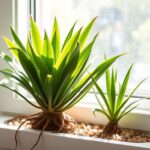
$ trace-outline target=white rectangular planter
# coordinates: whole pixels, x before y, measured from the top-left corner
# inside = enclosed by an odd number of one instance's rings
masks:
[[[44,132],[37,147],[36,146],[35,150],[105,150],[145,150],[150,149],[150,143],[137,143],[121,142],[109,140],[94,138],[91,137],[77,136],[67,134],[57,133]],[[0,150],[1,148],[10,149],[14,149],[15,145],[14,135],[15,133],[16,128],[8,126],[3,123],[6,120],[10,118],[10,116],[8,115],[1,115],[0,118]],[[19,133],[18,139],[19,145],[18,150],[26,150],[30,149],[37,139],[38,135],[39,135],[39,131],[37,131],[29,129],[22,129]]]

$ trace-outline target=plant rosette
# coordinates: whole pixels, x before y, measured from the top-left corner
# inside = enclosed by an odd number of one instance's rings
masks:
[[[1,52],[0,56],[11,66],[8,68],[0,69],[0,72],[7,78],[0,82],[0,86],[4,87],[16,93],[27,102],[34,107],[42,111],[39,113],[27,116],[18,116],[10,121],[16,120],[17,119],[24,120],[20,125],[16,133],[15,138],[17,142],[17,133],[19,129],[22,125],[28,121],[32,128],[41,130],[38,140],[31,149],[35,148],[44,130],[48,130],[60,132],[67,126],[70,125],[70,128],[73,128],[72,124],[74,120],[63,112],[71,108],[81,100],[86,94],[90,90],[94,83],[93,83],[89,74],[86,74],[88,67],[87,63],[92,50],[92,48],[97,38],[98,34],[95,35],[92,40],[88,43],[86,42],[88,37],[96,18],[93,19],[85,28],[81,28],[74,33],[74,29],[76,24],[76,21],[69,31],[62,45],[61,38],[58,23],[56,17],[54,20],[51,36],[50,38],[45,30],[43,39],[38,28],[36,24],[32,18],[30,20],[30,29],[27,40],[26,46],[22,43],[15,31],[11,27],[12,38],[13,36],[13,42],[4,36],[5,41],[16,60],[15,63],[12,57],[2,52]],[[96,81],[100,78],[109,67],[122,55],[118,55],[111,58],[102,62],[94,69],[90,73]],[[29,100],[25,93],[20,92],[18,89],[11,87],[11,83],[15,83],[19,87],[24,89],[32,96],[36,103],[36,104],[32,101]],[[17,143],[16,146],[17,149]]]
[[[129,83],[130,76],[133,66],[134,65],[131,65],[125,76],[123,81],[122,84],[118,84],[117,79],[117,70],[116,70],[113,68],[111,73],[109,69],[108,69],[105,74],[106,87],[106,91],[107,95],[106,96],[105,91],[103,91],[101,87],[91,75],[91,77],[99,95],[101,96],[101,100],[98,96],[93,87],[93,89],[95,96],[99,105],[99,108],[97,108],[94,110],[94,114],[96,112],[99,112],[105,115],[109,121],[107,125],[105,127],[103,131],[103,134],[108,135],[112,135],[120,132],[118,125],[118,122],[125,116],[139,105],[140,100],[133,101],[135,100],[130,101],[132,96],[137,89],[146,79],[142,80],[129,94],[126,93],[127,87]],[[118,91],[117,93],[117,89],[119,89]]]

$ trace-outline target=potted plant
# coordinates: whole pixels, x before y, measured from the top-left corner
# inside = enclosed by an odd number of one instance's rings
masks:
[[[108,121],[107,125],[104,127],[103,134],[106,136],[115,134],[119,132],[119,128],[118,123],[122,117],[123,117],[126,115],[138,106],[139,99],[138,101],[131,101],[131,98],[134,93],[137,89],[145,80],[145,79],[140,82],[129,94],[126,93],[127,87],[129,83],[129,80],[133,65],[131,65],[125,76],[123,81],[122,84],[118,84],[117,79],[117,70],[114,69],[114,67],[110,73],[109,69],[108,69],[105,74],[106,86],[106,93],[108,94],[105,94],[105,92],[92,76],[91,75],[94,84],[96,88],[99,95],[100,95],[101,99],[99,99],[98,95],[97,95],[95,90],[93,88],[95,96],[99,105],[99,108],[94,109],[94,115],[95,113],[95,112],[99,112],[103,114],[107,117]],[[117,91],[118,87],[120,89]]]
[[[17,142],[17,132],[22,125],[29,120],[32,128],[41,130],[38,140],[31,149],[33,149],[37,144],[43,131],[46,130],[56,131],[60,132],[66,125],[70,125],[72,121],[71,117],[67,116],[64,112],[72,107],[81,100],[84,96],[91,88],[93,84],[90,75],[85,73],[88,67],[86,64],[90,55],[93,45],[98,35],[97,33],[89,43],[85,44],[88,37],[90,31],[94,23],[96,18],[94,18],[84,29],[80,28],[77,32],[73,33],[76,23],[72,26],[66,37],[64,42],[61,46],[60,37],[60,33],[58,23],[55,17],[52,31],[51,38],[49,38],[47,33],[45,30],[44,38],[43,40],[38,28],[36,24],[32,18],[30,20],[30,26],[31,26],[26,46],[24,46],[19,38],[13,29],[11,27],[11,31],[14,42],[5,37],[4,38],[5,41],[13,55],[16,58],[17,66],[13,61],[11,56],[1,53],[1,57],[9,64],[11,68],[0,69],[0,72],[8,79],[7,82],[15,82],[16,85],[23,88],[33,97],[37,104],[27,98],[24,94],[20,92],[16,89],[11,87],[5,82],[6,80],[1,81],[0,86],[4,87],[14,92],[23,98],[23,99],[34,107],[40,110],[40,112],[36,114],[25,116],[17,116],[17,118],[24,118],[25,120],[21,124],[16,132],[15,138]],[[97,81],[109,67],[113,64],[115,60],[122,55],[119,55],[106,60],[100,64],[94,69],[90,73],[95,81]]]

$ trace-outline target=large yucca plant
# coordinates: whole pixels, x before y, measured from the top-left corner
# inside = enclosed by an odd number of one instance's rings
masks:
[[[101,99],[99,99],[98,95],[97,95],[95,90],[93,89],[95,96],[98,102],[100,108],[96,108],[93,113],[98,112],[99,112],[105,115],[109,121],[107,125],[105,127],[103,131],[104,134],[107,135],[111,135],[117,133],[119,128],[118,127],[118,123],[122,117],[123,117],[126,115],[138,106],[139,99],[138,101],[133,101],[130,99],[139,86],[142,84],[145,79],[140,82],[128,95],[126,92],[129,81],[130,76],[133,65],[131,65],[131,66],[127,72],[122,83],[122,84],[117,83],[117,71],[113,69],[111,73],[108,68],[105,74],[106,82],[106,93],[108,94],[105,94],[105,91],[102,90],[101,86],[97,83],[95,79],[93,77],[93,82],[97,90],[97,91],[101,97]],[[119,86],[119,90],[117,93],[117,89]]]
[[[1,57],[9,64],[11,68],[0,69],[0,72],[10,81],[25,89],[34,99],[38,103],[36,104],[28,99],[25,94],[18,91],[18,90],[9,86],[5,82],[1,81],[0,86],[4,87],[16,93],[20,96],[26,101],[34,107],[35,107],[43,111],[39,113],[31,116],[26,116],[26,119],[31,121],[32,128],[36,129],[45,130],[52,130],[61,131],[66,123],[67,125],[71,120],[63,112],[72,107],[82,99],[85,94],[89,91],[93,84],[90,75],[85,73],[88,67],[86,65],[92,49],[94,43],[96,39],[98,34],[97,33],[91,41],[92,42],[86,43],[89,33],[94,23],[96,18],[93,19],[84,29],[80,28],[79,30],[74,33],[75,24],[71,28],[67,35],[65,40],[63,44],[61,44],[59,26],[55,17],[51,35],[50,39],[46,31],[45,30],[44,39],[43,39],[36,24],[32,18],[30,20],[30,29],[28,37],[26,46],[25,47],[13,29],[11,27],[12,38],[13,36],[13,41],[9,40],[8,38],[4,37],[4,39],[10,50],[18,63],[18,66],[12,61],[12,57],[5,54],[6,53],[1,53]],[[120,55],[119,55],[104,61],[100,64],[94,69],[89,73],[93,76],[94,80],[98,80],[102,75],[112,64]]]

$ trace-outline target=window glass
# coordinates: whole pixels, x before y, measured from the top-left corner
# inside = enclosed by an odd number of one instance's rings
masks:
[[[104,0],[98,0],[94,1],[88,0],[44,0],[40,1],[37,1],[37,21],[40,25],[41,29],[46,28],[46,30],[50,31],[52,24],[52,22],[55,15],[58,18],[62,33],[62,40],[63,40],[69,28],[75,20],[79,19],[78,26],[86,24],[92,17],[99,16],[93,30],[91,37],[97,32],[100,31],[100,35],[96,43],[90,60],[95,63],[92,67],[100,62],[103,58],[103,54],[105,53],[109,56],[115,55],[120,53],[127,52],[128,54],[117,61],[115,64],[119,72],[119,76],[120,80],[122,80],[127,70],[132,63],[135,63],[131,77],[130,82],[131,80],[129,89],[134,87],[139,81],[146,77],[150,75],[150,20],[150,0]],[[150,90],[150,80],[148,80],[140,87],[140,91],[144,92]],[[100,81],[103,82],[104,80]]]

